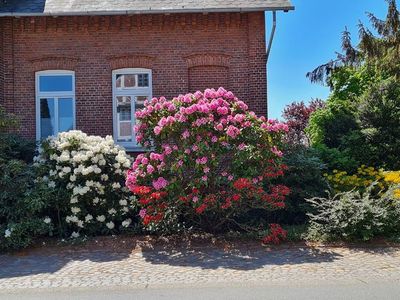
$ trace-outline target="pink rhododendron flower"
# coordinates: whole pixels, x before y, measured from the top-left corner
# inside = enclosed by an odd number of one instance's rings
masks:
[[[234,99],[234,94],[232,92],[228,91],[225,95],[226,98],[230,99]]]
[[[222,87],[220,87],[217,91],[216,96],[221,97],[226,96],[224,95],[228,92]]]
[[[159,120],[158,125],[161,127],[165,127],[163,126],[167,125],[167,119],[164,117],[162,117],[160,121]]]
[[[145,209],[141,209],[139,213],[139,215],[142,219],[146,216],[147,210]]]
[[[146,170],[148,174],[152,174],[155,170],[153,166],[151,165],[147,165]]]
[[[247,122],[243,122],[242,125],[243,128],[246,128],[251,126],[251,122],[249,121],[245,121]]]
[[[154,128],[154,132],[157,136],[158,135],[161,133],[162,129],[161,127],[157,126]]]
[[[165,155],[169,155],[174,151],[170,148],[172,147],[166,146],[164,149],[164,150]]]
[[[206,91],[205,89],[204,96],[206,98],[215,98],[216,94],[216,92],[214,90],[208,89]]]
[[[229,113],[229,109],[226,107],[218,107],[217,112],[219,113],[217,114],[223,115],[227,115]]]
[[[244,150],[246,146],[244,143],[241,143],[238,147],[239,150]]]
[[[164,188],[168,185],[168,181],[163,178],[164,177],[159,177],[157,180],[153,181],[153,186],[156,190],[160,190]]]
[[[194,93],[194,97],[197,99],[201,99],[203,97],[203,93],[199,91],[198,91]]]
[[[283,156],[283,152],[279,150],[277,150],[279,149],[275,146],[271,148],[271,152],[272,152],[279,157],[282,157]]]
[[[248,106],[242,101],[238,101],[237,104],[240,108],[241,109],[245,111],[249,110],[248,109]]]
[[[164,160],[164,156],[162,154],[158,154],[153,152],[150,155],[150,159],[153,160],[163,161]]]
[[[206,164],[208,161],[207,157],[204,157],[200,159],[200,164]]]
[[[236,127],[232,125],[230,125],[227,129],[227,135],[234,139],[240,134],[240,130]]]
[[[190,132],[187,130],[185,130],[182,135],[183,138],[186,139],[190,137]]]

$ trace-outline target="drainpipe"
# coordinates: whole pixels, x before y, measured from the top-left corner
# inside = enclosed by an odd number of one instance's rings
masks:
[[[276,11],[274,11],[272,12],[273,20],[272,28],[271,32],[266,50],[266,72],[268,72],[268,62],[272,46],[275,33],[276,29]],[[266,84],[267,93],[266,102],[266,117],[268,117],[268,74],[266,74],[266,79],[267,77]]]
[[[268,44],[266,52],[266,62],[268,65],[268,61],[271,50],[274,37],[276,29],[276,11],[274,11],[272,12],[273,16],[273,22],[272,29]]]

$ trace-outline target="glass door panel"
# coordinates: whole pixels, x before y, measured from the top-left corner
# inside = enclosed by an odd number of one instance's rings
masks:
[[[54,98],[41,98],[40,101],[40,130],[41,138],[46,138],[55,134],[55,129],[56,131],[55,124],[56,126],[55,119],[55,102]]]
[[[132,141],[133,128],[132,127],[132,100],[131,96],[117,96],[117,121],[118,133],[117,140],[120,142],[127,142]]]
[[[73,129],[74,125],[73,118],[74,120],[73,111],[73,99],[71,98],[59,98],[58,101],[58,113],[59,117],[58,124],[58,131],[60,132],[64,132],[69,131]]]

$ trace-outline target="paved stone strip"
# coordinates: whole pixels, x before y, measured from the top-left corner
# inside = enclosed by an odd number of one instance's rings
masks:
[[[270,250],[262,248],[247,250],[229,250],[208,247],[195,249],[171,250],[160,249],[119,253],[103,250],[45,254],[36,253],[23,256],[0,256],[0,291],[36,288],[99,287],[116,286],[135,286],[139,287],[156,286],[170,286],[220,284],[225,283],[234,284],[257,283],[284,283],[291,282],[299,284],[303,282],[340,281],[400,281],[400,248],[349,249],[345,248],[318,248],[298,247]]]

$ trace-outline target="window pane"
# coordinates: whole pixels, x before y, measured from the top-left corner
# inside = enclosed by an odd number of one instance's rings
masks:
[[[117,115],[118,137],[118,141],[132,141],[132,129],[133,131],[132,124],[131,97],[129,96],[118,96],[117,99]]]
[[[143,109],[144,107],[144,102],[150,97],[144,96],[138,96],[136,97],[135,106],[135,111],[138,111]],[[135,119],[136,126],[137,125],[141,124],[139,123],[141,122],[137,119]]]
[[[43,75],[39,77],[39,88],[41,92],[55,92],[72,91],[73,89],[73,83],[72,85],[73,79],[72,81],[73,77],[72,75]]]
[[[141,110],[144,108],[144,101],[148,99],[148,97],[146,96],[137,96],[136,99],[135,105],[135,109],[136,111]]]
[[[139,74],[138,77],[138,86],[141,87],[148,87],[149,85],[149,75],[147,74]]]
[[[59,132],[69,131],[73,129],[73,102],[72,98],[59,98],[58,101],[58,112],[59,118],[58,122],[59,126]]]
[[[53,98],[43,98],[41,99],[40,100],[40,122],[41,134],[41,138],[46,138],[55,134],[55,103]]]
[[[134,88],[136,85],[136,75],[132,74],[120,74],[116,76],[116,87],[120,89],[123,88]]]

